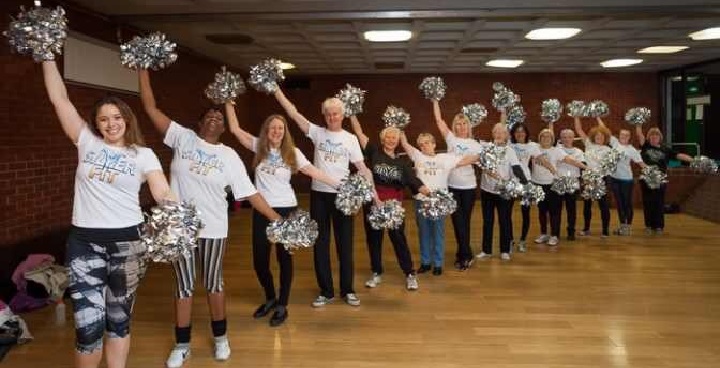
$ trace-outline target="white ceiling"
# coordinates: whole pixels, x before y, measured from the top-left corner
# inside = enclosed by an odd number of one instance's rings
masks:
[[[268,57],[275,57],[298,65],[297,73],[390,73],[405,72],[438,73],[499,71],[484,66],[485,61],[496,58],[518,58],[526,61],[517,71],[600,71],[599,62],[614,58],[643,58],[645,62],[622,70],[635,71],[656,71],[720,57],[720,41],[693,41],[687,37],[690,32],[712,27],[720,27],[720,0],[703,1],[691,0],[678,1],[658,0],[635,1],[625,0],[516,0],[490,1],[455,0],[110,0],[72,0],[77,4],[142,29],[165,31],[169,38],[200,53],[234,66],[244,68]],[[558,41],[532,41],[524,39],[525,32],[538,27],[576,27],[584,30],[573,39]],[[393,29],[397,28],[413,30],[413,37],[409,42],[391,43],[369,43],[363,40],[361,32],[372,29]],[[209,42],[206,35],[242,34],[253,38],[253,43],[245,45],[223,45]],[[637,55],[637,49],[658,45],[683,45],[691,47],[680,53],[668,55]],[[399,63],[400,69],[378,69],[377,63]]]

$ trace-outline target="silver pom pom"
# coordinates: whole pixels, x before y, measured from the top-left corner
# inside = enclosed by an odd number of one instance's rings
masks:
[[[479,153],[479,157],[478,166],[482,168],[483,170],[487,170],[491,172],[495,172],[500,164],[501,164],[505,157],[505,149],[494,144],[490,143],[482,147]]]
[[[519,102],[519,96],[499,82],[493,83],[494,96],[492,102],[493,106],[497,109],[506,108],[506,109],[512,106],[517,102]]]
[[[560,195],[570,194],[574,193],[580,189],[580,183],[578,178],[567,175],[563,175],[558,178],[556,178],[552,184],[551,189],[552,190]]]
[[[694,169],[696,172],[704,174],[718,174],[718,166],[717,162],[710,158],[704,155],[700,155],[695,157],[689,166]]]
[[[475,127],[481,123],[487,116],[487,111],[485,107],[481,104],[477,103],[466,105],[462,107],[462,114],[467,118],[469,122],[471,127]]]
[[[419,88],[427,99],[440,101],[445,96],[447,87],[444,82],[442,78],[436,76],[434,77],[425,77],[419,86]]]
[[[627,123],[634,125],[642,125],[650,119],[651,115],[651,110],[646,107],[633,107],[628,110],[625,115],[625,119]]]
[[[527,207],[532,205],[536,205],[545,199],[545,194],[541,186],[533,184],[529,182],[523,186],[523,191],[522,196],[520,201],[522,205]]]
[[[141,241],[147,246],[147,252],[144,257],[155,262],[172,262],[182,257],[189,257],[197,245],[199,231],[203,226],[194,205],[183,202],[167,201],[152,208],[150,214],[146,215],[147,221],[141,225]]]
[[[664,184],[668,183],[667,175],[656,166],[652,165],[650,166],[645,166],[642,170],[640,180],[644,180],[648,187],[652,189],[658,189]]]
[[[260,63],[251,67],[250,70],[248,82],[250,85],[258,91],[269,94],[273,94],[279,86],[277,84],[285,79],[280,60],[272,59],[266,59]]]
[[[435,220],[441,219],[455,212],[457,204],[451,193],[446,190],[438,190],[430,193],[430,195],[420,197],[421,205],[418,210],[418,214],[428,219]]]
[[[403,223],[405,216],[405,211],[400,201],[392,199],[390,200],[384,201],[382,207],[372,206],[370,214],[368,214],[368,220],[372,228],[377,230],[384,229],[398,229]]]
[[[347,83],[345,88],[340,90],[335,96],[343,102],[345,107],[345,116],[347,117],[355,115],[358,115],[363,112],[364,94],[365,96],[366,91],[348,84]]]
[[[355,215],[364,203],[372,201],[373,195],[373,187],[367,179],[362,176],[357,174],[353,174],[343,181],[336,196],[335,204],[337,209],[344,213],[346,215]]]
[[[308,248],[313,246],[318,236],[318,227],[317,222],[311,219],[308,212],[300,209],[291,213],[287,218],[271,222],[266,228],[266,232],[268,239],[271,243],[283,244],[286,250],[291,253],[295,250],[304,248]]]
[[[604,177],[598,170],[587,170],[582,173],[583,185],[583,189],[580,195],[585,199],[594,200],[598,200],[602,198],[606,195],[606,187]]]
[[[58,6],[55,10],[38,6],[29,11],[21,6],[19,15],[10,22],[7,30],[3,32],[3,35],[8,38],[8,42],[11,47],[12,51],[22,55],[32,55],[34,62],[40,62],[48,60],[55,60],[55,55],[61,55],[63,46],[67,35],[67,20],[64,9]]]
[[[495,188],[498,193],[502,198],[507,199],[511,199],[518,198],[522,197],[525,192],[525,186],[516,178],[514,177],[510,179],[501,179],[496,183]]]
[[[568,116],[573,117],[588,117],[588,111],[584,101],[578,100],[574,100],[566,105],[566,109]]]
[[[166,35],[160,32],[155,32],[145,37],[136,36],[130,41],[120,45],[120,57],[122,65],[133,70],[144,69],[160,70],[168,66],[176,61],[178,57],[176,50],[177,44],[166,40]]]
[[[541,114],[541,119],[549,124],[556,122],[560,119],[562,112],[562,106],[559,100],[555,99],[550,99],[542,101]]]
[[[604,154],[599,163],[600,173],[604,176],[614,173],[620,160],[622,160],[625,156],[625,154],[615,149],[611,149],[606,153]]]
[[[587,104],[587,114],[594,118],[607,116],[610,112],[609,107],[606,103],[600,100],[593,100]]]
[[[526,113],[522,105],[513,105],[507,113],[507,124],[509,128],[510,128],[516,124],[525,122],[526,117]]]
[[[386,109],[381,119],[385,122],[385,126],[388,127],[392,126],[400,129],[404,129],[408,125],[410,121],[410,116],[404,109],[400,108],[390,105]]]
[[[205,96],[216,104],[223,104],[227,102],[235,100],[239,95],[244,93],[246,89],[243,81],[240,75],[238,74],[227,71],[225,66],[223,66],[222,71],[215,74],[214,81],[205,88]]]

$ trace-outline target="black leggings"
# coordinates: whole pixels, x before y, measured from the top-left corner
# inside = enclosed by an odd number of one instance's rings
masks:
[[[270,267],[271,248],[272,244],[268,242],[266,229],[270,221],[264,216],[254,209],[253,214],[252,234],[253,256],[253,264],[258,280],[263,288],[265,293],[266,300],[275,300],[276,296],[272,273]],[[293,263],[291,254],[285,248],[282,244],[275,244],[276,250],[276,258],[279,265],[280,273],[280,284],[278,304],[287,306],[293,277]],[[280,215],[285,217],[297,208],[295,207],[285,207],[281,208],[272,208]]]
[[[500,232],[499,236],[501,253],[510,253],[510,243],[512,235],[510,207],[512,201],[504,199],[499,194],[490,193],[483,190],[481,193],[481,198],[483,214],[483,228],[482,251],[487,254],[492,254],[492,243],[495,215],[495,208],[497,210]]]
[[[553,236],[559,236],[560,230],[561,199],[560,195],[551,189],[552,185],[548,184],[546,185],[540,185],[545,194],[544,200],[538,203],[539,221],[540,222],[541,234],[547,234],[547,216],[549,212],[551,230],[550,234]]]
[[[577,193],[573,193],[571,194],[565,194],[561,196],[560,211],[560,218],[562,211],[562,206],[564,203],[567,213],[567,235],[571,236],[575,234],[576,218],[577,216],[576,211],[577,197]]]
[[[599,208],[600,208],[602,225],[602,234],[609,235],[609,229],[610,213],[608,200],[607,194],[598,200],[597,200]],[[583,231],[589,231],[590,227],[590,222],[592,218],[592,206],[593,200],[584,199],[583,204],[584,226]]]
[[[632,180],[627,180],[611,179],[610,183],[615,200],[620,223],[629,225],[632,224],[633,216],[633,207],[632,198],[634,183]]]
[[[366,234],[366,242],[370,256],[372,272],[382,274],[384,271],[382,263],[382,246],[384,229],[376,230],[370,224],[367,218],[370,212],[371,204],[364,205],[364,226]],[[399,264],[405,275],[409,275],[414,273],[412,259],[405,233],[405,222],[399,228],[388,230],[388,234],[394,249],[395,254]]]
[[[521,230],[521,234],[520,241],[526,241],[530,226],[530,206],[521,205],[521,213],[522,219]],[[513,225],[512,224],[512,216],[511,217],[511,226],[510,224],[511,232],[511,241],[513,241],[514,237],[512,234]],[[514,204],[516,201],[512,199],[510,206],[510,211],[512,215],[512,211]]]
[[[457,261],[463,261],[472,259],[473,255],[470,245],[470,230],[471,218],[476,196],[476,189],[456,189],[450,188],[449,190],[457,203],[457,209],[451,216],[455,236],[457,244],[457,249],[455,257]]]
[[[642,180],[641,185],[643,201],[643,206],[645,226],[647,228],[658,230],[664,229],[664,206],[665,194],[667,186],[663,184],[660,188],[654,189],[649,188],[646,183]]]

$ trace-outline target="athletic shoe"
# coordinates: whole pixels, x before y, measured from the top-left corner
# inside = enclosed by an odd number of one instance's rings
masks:
[[[406,279],[406,286],[407,290],[417,290],[419,286],[417,278],[415,274],[409,274]]]
[[[663,235],[664,231],[662,228],[659,228],[654,230],[654,234],[659,236]]]
[[[471,267],[474,262],[474,258],[472,257],[468,259],[467,259],[462,262],[462,266],[460,270],[462,271],[466,271],[467,270]]]
[[[522,240],[518,243],[517,249],[518,247],[518,252],[522,253],[526,253],[527,251],[527,246],[526,241]]]
[[[287,308],[282,306],[277,308],[276,308],[275,312],[274,312],[269,321],[269,325],[272,327],[277,327],[283,324],[286,319],[287,319],[288,315]]]
[[[500,255],[501,260],[506,261],[507,261],[511,260],[511,257],[509,253],[501,253],[501,257]]]
[[[649,228],[645,228],[645,234],[648,235],[653,235],[655,234],[655,230],[651,228],[647,227]]]
[[[557,246],[559,242],[559,240],[557,236],[551,236],[547,243],[550,246]]]
[[[591,234],[590,230],[583,230],[579,232],[578,235],[583,237],[590,236]]]
[[[214,337],[215,342],[214,347],[214,356],[215,360],[220,361],[224,361],[228,360],[231,352],[227,336],[223,336],[219,337]]]
[[[349,293],[347,294],[346,294],[344,298],[343,298],[348,305],[355,306],[360,306],[360,300],[355,293]]]
[[[572,233],[568,235],[567,238],[568,241],[575,241],[576,239],[575,235],[576,234]]]
[[[421,265],[419,269],[418,267],[417,273],[420,274],[425,273],[431,270],[433,268],[429,265]]]
[[[333,298],[328,298],[324,296],[320,295],[312,302],[312,306],[318,308],[318,307],[322,307],[333,302]]]
[[[191,355],[190,348],[190,344],[177,344],[172,350],[166,362],[166,368],[180,368],[184,363]]]
[[[432,273],[434,276],[438,276],[442,275],[443,269],[442,271],[442,267],[434,267]]]
[[[378,286],[381,282],[382,280],[381,275],[377,273],[373,273],[372,277],[367,281],[365,282],[365,286],[369,288],[374,288]]]
[[[478,254],[475,257],[481,260],[489,259],[492,258],[492,254],[488,254],[486,253],[482,252]]]
[[[550,236],[546,235],[547,234],[542,234],[536,238],[534,242],[538,244],[542,244],[546,243],[550,240]]]

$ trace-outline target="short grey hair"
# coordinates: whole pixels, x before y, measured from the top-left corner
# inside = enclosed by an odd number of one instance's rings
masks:
[[[345,115],[345,106],[343,102],[343,101],[338,98],[332,97],[333,98],[328,98],[322,103],[321,108],[322,113],[325,114],[328,109],[335,107],[339,107],[341,110],[341,114]]]

